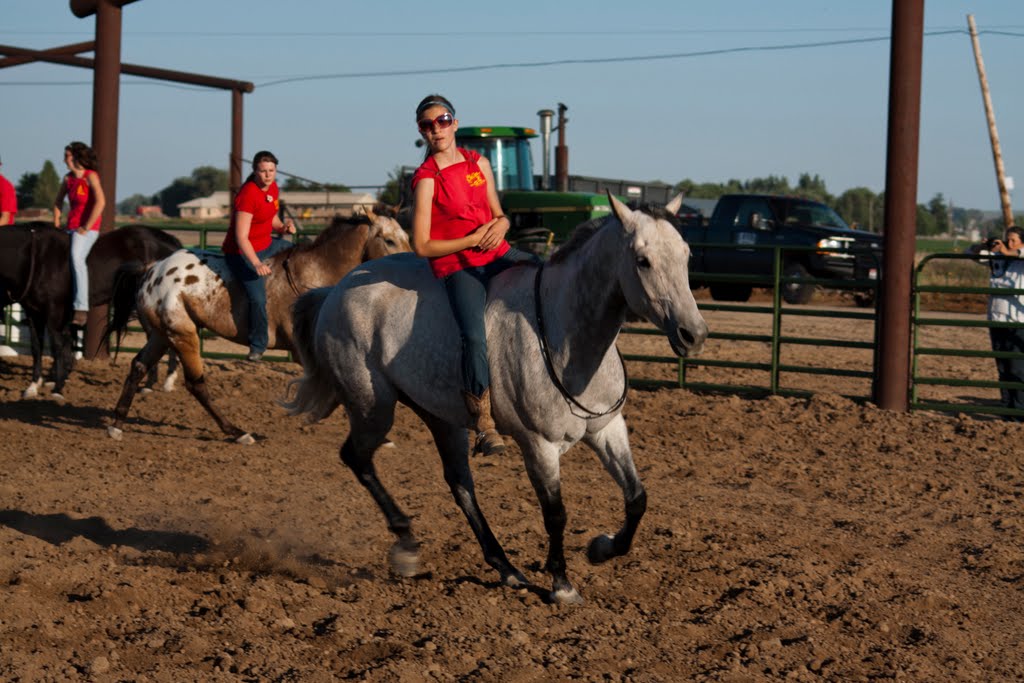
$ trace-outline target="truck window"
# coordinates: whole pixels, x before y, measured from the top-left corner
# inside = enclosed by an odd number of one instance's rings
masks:
[[[774,214],[767,201],[759,198],[745,200],[740,206],[733,221],[733,226],[741,228],[760,228],[761,225],[756,226],[752,224],[751,219],[753,214],[757,213],[762,220],[774,218]]]
[[[813,225],[845,229],[849,227],[842,218],[832,209],[826,205],[813,202],[796,200],[786,203],[782,208],[784,215],[784,224],[789,225]]]

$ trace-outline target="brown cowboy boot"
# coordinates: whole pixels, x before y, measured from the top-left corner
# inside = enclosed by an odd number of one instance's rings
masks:
[[[504,452],[505,446],[501,437],[496,430],[491,411],[489,389],[485,389],[479,398],[467,392],[463,392],[464,401],[471,418],[471,427],[478,432],[474,446],[474,452],[478,452],[484,455],[492,455]]]

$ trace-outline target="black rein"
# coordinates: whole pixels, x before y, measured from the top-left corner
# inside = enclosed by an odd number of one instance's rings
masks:
[[[538,268],[535,276],[534,289],[535,306],[538,325],[538,334],[542,354],[549,376],[570,407],[570,411],[578,417],[593,418],[605,416],[619,410],[625,402],[628,390],[628,377],[626,368],[620,352],[616,348],[621,363],[624,377],[624,387],[621,396],[611,407],[602,412],[596,412],[585,407],[572,396],[564,386],[557,375],[549,352],[541,304],[541,277],[544,266],[543,262]],[[584,412],[586,415],[578,415],[572,410],[573,406]]]

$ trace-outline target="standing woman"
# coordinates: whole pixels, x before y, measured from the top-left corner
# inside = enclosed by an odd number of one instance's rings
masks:
[[[291,245],[288,241],[272,239],[273,233],[294,234],[295,228],[291,220],[283,223],[279,217],[279,189],[276,183],[277,158],[270,151],[259,151],[252,160],[252,172],[235,197],[230,226],[222,246],[228,267],[242,283],[249,300],[248,336],[249,340],[248,361],[259,361],[267,348],[269,339],[266,306],[265,277],[271,273],[271,267],[262,261]]]
[[[504,238],[511,224],[500,206],[489,160],[473,151],[456,147],[455,136],[458,126],[454,107],[445,97],[436,94],[425,97],[416,108],[416,119],[419,131],[427,145],[427,157],[412,178],[414,194],[413,245],[417,254],[428,258],[434,276],[443,280],[450,305],[461,334],[463,397],[472,422],[469,426],[478,432],[474,450],[487,455],[503,452],[505,447],[492,418],[489,391],[490,380],[484,319],[488,283],[497,274],[517,263],[538,261],[535,256],[512,248]]]
[[[73,325],[82,326],[86,324],[89,301],[89,283],[86,259],[99,235],[101,218],[105,207],[105,197],[97,170],[97,157],[92,148],[82,142],[74,141],[64,148],[64,161],[69,170],[60,186],[54,205],[54,226],[59,229],[61,225],[61,214],[64,198],[68,198],[69,206],[66,229],[71,234],[70,258],[74,290],[74,310]]]

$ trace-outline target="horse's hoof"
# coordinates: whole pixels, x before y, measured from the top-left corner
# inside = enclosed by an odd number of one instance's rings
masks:
[[[578,605],[583,603],[584,601],[578,592],[573,588],[566,590],[563,589],[554,591],[549,595],[553,603],[563,605]]]
[[[523,574],[518,571],[513,571],[513,572],[504,576],[502,582],[506,587],[517,588],[529,586],[529,583]]]
[[[173,392],[175,387],[175,382],[173,378],[170,378],[163,383],[162,388],[162,392]]]
[[[616,556],[613,537],[606,534],[602,534],[593,538],[589,545],[587,554],[589,562],[593,564],[600,564]]]
[[[48,381],[43,384],[44,388],[52,390],[56,385],[56,381]]]
[[[58,393],[51,394],[51,398],[57,405],[62,406],[66,404],[66,398],[62,394]]]
[[[390,439],[387,439],[381,444],[380,448],[395,448],[396,444],[392,441]]]
[[[255,443],[255,439],[250,433],[246,433],[235,439],[236,443],[244,445],[251,445]]]
[[[38,388],[35,384],[31,385],[23,391],[22,398],[27,399],[36,398],[38,395]]]
[[[148,387],[143,387],[139,389],[138,394],[143,395],[153,393],[153,392],[152,388]]]
[[[116,441],[122,440],[123,432],[121,429],[113,426],[108,426],[107,430],[108,436],[112,439]]]
[[[419,571],[419,561],[418,552],[414,549],[410,549],[401,545],[400,543],[396,543],[391,548],[389,552],[389,561],[393,571],[398,575],[407,578],[415,577]]]

